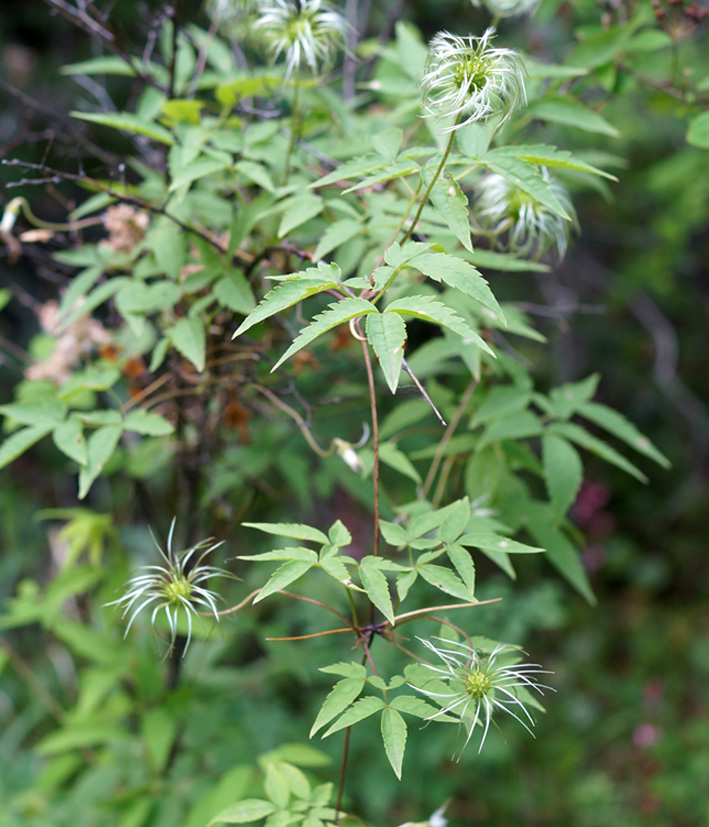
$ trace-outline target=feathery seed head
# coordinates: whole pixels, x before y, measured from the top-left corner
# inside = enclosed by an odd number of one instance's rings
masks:
[[[345,48],[348,25],[344,17],[323,0],[269,0],[264,5],[255,26],[262,30],[263,38],[274,62],[281,54],[285,55],[287,77],[307,66],[314,74],[329,68],[337,50]]]
[[[570,229],[577,226],[576,215],[567,190],[557,179],[550,175],[546,167],[541,167],[540,172],[552,193],[567,214],[571,217],[571,221],[566,220],[504,177],[495,173],[487,173],[476,185],[475,215],[483,229],[492,235],[496,247],[537,258],[550,248],[555,247],[558,258],[562,259],[566,251]]]
[[[455,118],[455,123],[442,131],[452,132],[470,123],[482,123],[492,117],[501,116],[500,126],[507,121],[514,110],[526,101],[524,82],[525,69],[518,53],[512,49],[491,47],[491,42],[495,35],[495,28],[489,28],[481,37],[470,36],[462,37],[446,32],[438,32],[430,42],[428,57],[421,74],[422,101],[426,116],[434,119]]]
[[[539,5],[540,0],[482,0],[483,4],[494,17],[501,18],[505,18],[524,15],[533,13]],[[478,7],[481,5],[480,0],[470,0],[473,6]]]
[[[455,716],[468,731],[462,751],[471,739],[475,726],[481,724],[483,731],[478,751],[482,750],[494,715],[499,711],[504,712],[519,722],[531,735],[534,722],[525,705],[522,691],[531,689],[543,694],[543,690],[551,688],[537,683],[536,675],[549,673],[536,664],[513,662],[518,651],[513,647],[499,643],[489,654],[478,651],[469,644],[437,638],[430,640],[419,638],[424,645],[442,661],[442,666],[424,664],[431,677],[421,686],[412,685],[414,689],[436,701],[442,708],[426,720],[433,720],[442,716]],[[433,682],[433,689],[425,688]]]
[[[152,537],[166,565],[152,565],[140,567],[146,573],[133,576],[127,583],[125,595],[105,605],[117,605],[123,608],[123,617],[131,613],[125,632],[126,636],[135,619],[143,609],[153,604],[151,622],[154,627],[161,610],[164,610],[170,632],[168,655],[172,649],[177,638],[179,614],[183,612],[187,620],[188,634],[183,656],[187,649],[192,637],[192,617],[198,617],[199,606],[205,609],[219,622],[219,616],[216,604],[217,594],[201,585],[210,578],[221,576],[233,576],[225,570],[201,564],[207,555],[223,543],[210,544],[211,538],[200,542],[183,552],[173,552],[172,543],[176,519],[173,517],[168,538],[166,553]],[[195,555],[200,552],[199,556],[192,562]]]

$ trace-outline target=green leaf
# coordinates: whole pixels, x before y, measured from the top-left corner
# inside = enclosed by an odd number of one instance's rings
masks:
[[[212,291],[216,299],[223,305],[235,312],[246,315],[254,310],[256,303],[253,292],[244,274],[237,270],[232,270],[229,274],[218,280],[215,284]]]
[[[382,520],[379,523],[381,533],[387,543],[396,548],[402,548],[408,545],[409,540],[408,535],[404,528],[400,525]]]
[[[382,183],[409,175],[419,171],[419,166],[411,161],[403,160],[383,166],[380,170],[369,175],[357,183],[346,189],[341,193],[344,195],[358,190],[363,188],[375,186]]]
[[[172,434],[175,430],[173,425],[166,419],[162,416],[153,412],[139,410],[128,414],[123,423],[124,429],[142,434],[148,436],[166,436]]]
[[[378,313],[376,306],[363,299],[349,298],[330,304],[326,310],[319,314],[302,330],[293,343],[280,358],[270,372],[277,370],[280,366],[285,361],[320,336],[343,323],[355,318],[372,313]]]
[[[420,475],[408,458],[395,444],[389,442],[380,444],[379,453],[380,461],[392,468],[420,485],[422,481]]]
[[[557,95],[543,98],[531,104],[526,111],[527,115],[544,121],[571,126],[588,132],[606,135],[612,137],[619,137],[619,131],[598,113],[587,108],[577,100]]]
[[[455,568],[468,591],[473,595],[475,584],[475,568],[470,554],[465,548],[458,544],[451,544],[446,546],[446,554]]]
[[[59,70],[61,74],[66,75],[83,74],[89,76],[100,74],[124,76],[137,76],[136,70],[123,58],[112,55],[107,55],[64,66]],[[140,68],[161,82],[166,78],[166,70],[159,64],[143,62]]]
[[[344,243],[359,234],[363,230],[363,225],[359,222],[352,219],[344,219],[336,222],[329,226],[322,235],[318,244],[313,254],[313,260],[318,261]]]
[[[459,538],[458,543],[459,545],[497,552],[503,552],[507,554],[516,553],[541,553],[545,551],[545,548],[531,546],[493,533],[470,533]]]
[[[184,99],[176,99],[166,100],[162,102],[162,111],[166,118],[177,123],[187,123],[197,127],[200,121],[200,114],[205,105],[198,100]]]
[[[430,195],[430,199],[436,212],[445,222],[456,237],[466,249],[473,253],[473,245],[472,247],[468,199],[461,190],[456,180],[448,170],[444,169],[434,185]],[[426,176],[430,180],[430,176]]]
[[[705,111],[694,117],[689,125],[686,138],[687,142],[692,145],[702,149],[709,149],[709,112]]]
[[[81,120],[136,134],[144,135],[164,144],[173,145],[174,139],[171,133],[166,129],[158,124],[129,113],[92,114],[73,111],[69,115]]]
[[[254,561],[284,561],[299,560],[313,563],[317,562],[317,555],[313,550],[301,547],[288,547],[283,549],[266,552],[250,555],[239,555],[238,559]]]
[[[407,714],[423,719],[430,717],[438,711],[438,709],[417,696],[407,695],[398,695],[391,703],[391,707]]]
[[[323,734],[322,739],[344,728],[351,726],[383,709],[385,705],[381,698],[373,696],[367,696],[360,699],[348,710]]]
[[[173,306],[182,298],[182,291],[173,281],[162,280],[149,285],[138,281],[131,281],[116,294],[116,307],[123,317],[129,314],[149,314]]]
[[[22,429],[14,433],[3,442],[0,446],[0,468],[4,467],[16,459],[29,448],[53,430],[53,425],[34,425]]]
[[[524,410],[528,407],[532,395],[529,389],[517,385],[493,387],[487,394],[477,408],[470,424],[470,428],[473,429],[484,423],[506,417]]]
[[[417,567],[417,570],[422,577],[433,586],[442,591],[464,601],[469,602],[475,599],[472,590],[465,585],[451,570],[445,567],[434,564],[425,564]]]
[[[617,177],[574,157],[571,152],[547,145],[541,144],[537,145],[500,147],[493,152],[493,156],[511,156],[520,158],[531,164],[542,166],[572,170],[601,176],[610,180],[617,181]]]
[[[504,323],[504,315],[487,282],[473,265],[462,259],[442,253],[425,253],[412,258],[409,264],[436,281],[459,290],[477,301],[490,311],[496,319]]]
[[[208,823],[207,827],[211,827],[211,825],[229,823],[227,824],[247,823],[258,821],[268,816],[276,811],[274,804],[269,801],[258,799],[244,799],[244,800],[232,805],[223,810]]]
[[[168,190],[168,192],[172,192],[185,185],[214,174],[215,173],[228,168],[231,164],[228,160],[202,156],[183,166],[173,174],[173,178]]]
[[[478,450],[493,443],[513,439],[517,440],[541,435],[543,428],[541,419],[529,410],[523,411],[496,419],[486,427],[485,432],[478,445]]]
[[[200,318],[188,317],[181,319],[165,332],[169,335],[176,350],[193,364],[196,370],[200,373],[204,371],[206,360],[206,341],[204,325]]]
[[[381,719],[381,733],[386,754],[393,769],[398,779],[401,780],[402,767],[407,735],[406,723],[400,713],[395,709],[389,707],[384,709]]]
[[[323,199],[318,196],[311,193],[292,197],[283,202],[285,206],[278,232],[278,237],[282,238],[292,230],[308,221],[321,213],[324,205]]]
[[[58,425],[63,421],[67,411],[67,406],[60,400],[50,396],[46,396],[39,399],[25,402],[12,403],[0,406],[0,414],[20,424],[42,426]]]
[[[80,465],[86,465],[87,461],[87,444],[83,434],[83,424],[80,419],[71,416],[67,421],[62,423],[54,429],[53,436],[54,443],[58,449],[68,457],[76,462]]]
[[[406,325],[397,313],[369,314],[366,320],[366,331],[368,340],[374,350],[391,392],[395,394],[398,386],[406,339]]]
[[[380,557],[366,556],[361,561],[359,569],[359,575],[363,586],[372,602],[392,625],[394,621],[394,611],[391,599],[388,582],[381,570],[383,562]]]
[[[567,419],[577,412],[582,405],[592,399],[596,391],[600,377],[600,374],[593,374],[585,379],[574,383],[568,383],[553,389],[550,394],[551,407],[549,409],[549,413],[556,417]]]
[[[553,434],[545,434],[542,439],[542,453],[545,482],[551,502],[556,525],[560,522],[575,500],[583,478],[583,466],[577,451],[568,441]]]
[[[329,541],[328,537],[318,529],[304,524],[282,523],[259,523],[243,522],[243,526],[256,529],[265,533],[283,537],[287,537],[300,540],[305,540],[327,545]]]
[[[591,605],[595,604],[596,600],[581,561],[579,552],[565,535],[553,525],[553,514],[550,506],[543,503],[529,503],[527,509],[527,529],[536,542],[544,545],[547,550],[547,558],[562,575]]]
[[[451,503],[447,514],[440,526],[440,531],[439,536],[441,541],[445,543],[454,543],[464,530],[468,522],[471,515],[471,509],[469,500],[466,496],[464,499]]]
[[[375,134],[370,137],[370,143],[375,150],[387,161],[394,161],[398,155],[403,137],[403,133],[401,129],[397,127],[389,127],[383,131]]]
[[[254,600],[254,603],[261,601],[272,594],[281,590],[297,580],[311,568],[315,564],[316,560],[310,561],[295,560],[284,564],[276,570]]]
[[[387,306],[386,311],[407,315],[446,327],[459,335],[465,340],[468,340],[495,358],[494,353],[479,335],[470,327],[468,323],[451,308],[444,304],[433,299],[429,296],[416,295],[394,301]]]
[[[586,402],[578,407],[578,414],[612,434],[632,448],[656,462],[665,468],[669,468],[671,463],[635,426],[620,413],[604,405],[591,402]]]
[[[310,738],[353,703],[361,693],[365,683],[364,679],[360,677],[347,678],[336,683],[323,704],[317,716],[309,734]]]
[[[325,290],[338,288],[338,280],[341,274],[340,268],[335,264],[328,264],[320,263],[317,268],[310,268],[288,277],[288,279],[267,294],[252,313],[244,320],[234,334],[233,338],[237,337],[253,326],[309,297]]]
[[[279,770],[280,765],[269,763],[266,767],[265,773],[264,786],[265,791],[269,799],[281,810],[286,807],[290,798],[290,787],[285,779]]]
[[[314,182],[308,185],[308,189],[316,188],[329,185],[330,184],[368,174],[386,166],[387,162],[377,153],[370,153],[363,156],[359,156],[344,163],[339,165],[336,169]]]
[[[572,220],[555,195],[550,184],[542,175],[538,168],[519,158],[496,154],[496,151],[492,151],[479,162],[501,176],[561,217],[567,220]]]
[[[87,440],[87,460],[85,465],[81,468],[79,476],[79,499],[84,499],[91,486],[113,454],[120,438],[123,428],[119,425],[107,425],[97,429]]]
[[[642,482],[647,482],[647,477],[632,463],[613,448],[590,434],[582,428],[572,423],[556,423],[550,427],[548,432],[565,438],[588,450],[607,462],[619,468]]]
[[[341,662],[323,667],[319,667],[319,671],[328,674],[333,674],[345,677],[366,679],[367,669],[361,664],[353,661],[348,663]]]
[[[267,169],[262,164],[246,160],[242,160],[235,165],[236,170],[263,189],[269,192],[275,192],[276,187]]]

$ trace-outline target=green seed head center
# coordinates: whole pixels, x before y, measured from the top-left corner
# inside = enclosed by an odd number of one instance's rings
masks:
[[[465,678],[465,690],[472,698],[480,698],[489,695],[494,685],[489,677],[485,672],[477,670],[469,673]]]
[[[491,70],[491,60],[480,57],[478,54],[472,54],[459,63],[455,70],[455,82],[460,87],[467,83],[469,89],[473,91],[480,91],[488,82]]]
[[[181,602],[181,600],[190,600],[192,593],[192,585],[183,577],[172,580],[165,585],[164,590],[166,599],[171,602]]]

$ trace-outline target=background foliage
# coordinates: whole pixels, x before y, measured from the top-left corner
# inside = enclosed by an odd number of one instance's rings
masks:
[[[547,271],[507,271],[490,277],[497,298],[525,311],[550,344],[511,340],[542,391],[601,372],[597,400],[625,413],[673,462],[667,471],[641,460],[648,486],[586,455],[583,485],[571,512],[586,574],[601,607],[591,607],[540,558],[525,557],[515,583],[478,558],[478,598],[504,596],[504,603],[477,610],[474,633],[525,645],[556,677],[534,740],[510,728],[492,735],[484,751],[451,764],[448,728],[410,726],[404,794],[393,773],[383,772],[379,732],[360,732],[353,738],[347,806],[377,825],[422,820],[449,798],[451,823],[697,824],[707,819],[709,754],[706,520],[708,427],[704,339],[709,201],[706,137],[698,133],[709,87],[706,23],[694,28],[677,4],[662,5],[660,20],[646,3],[549,2],[528,19],[501,22],[501,38],[544,61],[579,69],[552,82],[587,107],[570,113],[540,97],[518,116],[537,142],[557,145],[618,176],[618,183],[566,173],[581,228],[564,260]],[[361,554],[369,541],[367,492],[338,456],[314,458],[297,424],[262,395],[239,396],[243,375],[226,373],[218,390],[166,411],[179,437],[163,437],[158,420],[132,422],[144,439],[128,437],[79,504],[75,465],[45,439],[2,473],[0,771],[1,824],[203,825],[223,807],[257,789],[268,766],[279,760],[304,768],[313,784],[334,780],[340,747],[333,739],[302,744],[331,681],[304,662],[303,647],[317,647],[317,664],[343,659],[335,637],[290,644],[264,642],[264,638],[316,632],[322,627],[305,604],[266,601],[194,642],[187,657],[161,661],[147,626],[139,624],[124,641],[115,611],[102,606],[116,597],[136,563],[153,562],[148,524],[164,539],[174,513],[185,545],[209,534],[227,539],[228,566],[247,580],[224,588],[237,601],[259,582],[234,557],[272,548],[240,522],[286,518],[327,528],[343,513]],[[122,76],[59,75],[59,67],[100,56],[96,42],[34,1],[0,15],[5,101],[0,127],[3,157],[138,186],[148,198],[166,152],[157,143],[69,117],[68,112],[150,111],[150,95],[139,98],[141,85]],[[96,264],[55,233],[45,243],[25,243],[17,263],[1,262],[2,287],[11,291],[0,319],[3,403],[9,403],[27,365],[49,353],[37,312],[76,276]],[[322,446],[337,437],[356,443],[367,415],[350,341],[338,339],[292,363],[284,399],[306,409]],[[451,2],[373,4],[369,32],[399,38],[400,50],[373,77],[393,90],[379,102],[383,121],[407,97],[405,55],[416,54],[412,30],[394,27],[398,18],[413,22],[427,39],[438,29],[480,33],[490,20],[485,10]],[[101,311],[105,327],[126,318],[122,355],[135,351],[135,361],[105,353],[102,371],[120,369],[120,389],[140,395],[153,374],[139,317],[175,302],[168,294]],[[228,355],[225,345],[253,299],[227,272],[212,272],[211,288],[236,315],[210,320],[215,328],[202,355],[186,316],[175,319],[174,346],[191,364]],[[59,222],[87,193],[70,180],[6,190],[4,199],[25,194],[37,215]],[[449,418],[466,385],[464,374],[439,369],[440,351],[417,365],[436,403]],[[244,175],[268,194],[263,178],[287,150],[267,123],[242,160]],[[145,19],[159,20],[163,7],[117,3],[110,17],[125,44],[145,42]],[[165,272],[179,272],[192,252],[168,223],[157,220],[152,250]],[[206,186],[196,207],[203,226],[224,231],[230,218]],[[413,491],[412,479],[388,468],[384,483],[398,502]],[[286,236],[307,202],[299,201],[291,214],[273,213],[268,231]],[[307,114],[304,129],[316,130],[333,98],[324,97]],[[428,426],[405,450],[425,452],[441,432]],[[451,466],[451,489],[467,494],[465,471]],[[28,170],[3,166],[2,183],[17,182]],[[184,369],[166,390],[186,390],[192,369]],[[341,157],[362,152],[354,126]],[[205,239],[195,240],[200,258],[218,268]],[[430,346],[426,331],[416,327],[411,345]],[[99,393],[106,375],[88,378],[88,393]],[[196,26],[209,27],[203,11],[186,14]],[[273,334],[281,355],[289,332]],[[89,227],[86,238],[95,243],[106,233]],[[543,83],[531,70],[532,98]],[[426,472],[426,460],[414,460],[413,473]],[[409,408],[421,401],[407,390]],[[116,246],[109,256],[130,255]]]

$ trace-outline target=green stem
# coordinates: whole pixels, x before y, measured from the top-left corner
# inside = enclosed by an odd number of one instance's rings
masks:
[[[373,475],[374,497],[373,509],[374,513],[374,537],[373,556],[379,556],[379,491],[380,487],[379,474],[379,443],[378,420],[376,402],[376,396],[372,364],[368,349],[368,342],[361,329],[361,325],[358,320],[357,325],[361,340],[367,375],[369,391],[372,422],[372,432],[374,455]]]
[[[430,183],[425,192],[411,226],[402,239],[402,244],[408,240],[414,231],[419,221],[424,208],[427,202],[431,192],[443,169],[452,149],[456,133],[455,129],[459,124],[462,117],[462,112],[457,118],[449,139],[445,150],[438,167]]]

